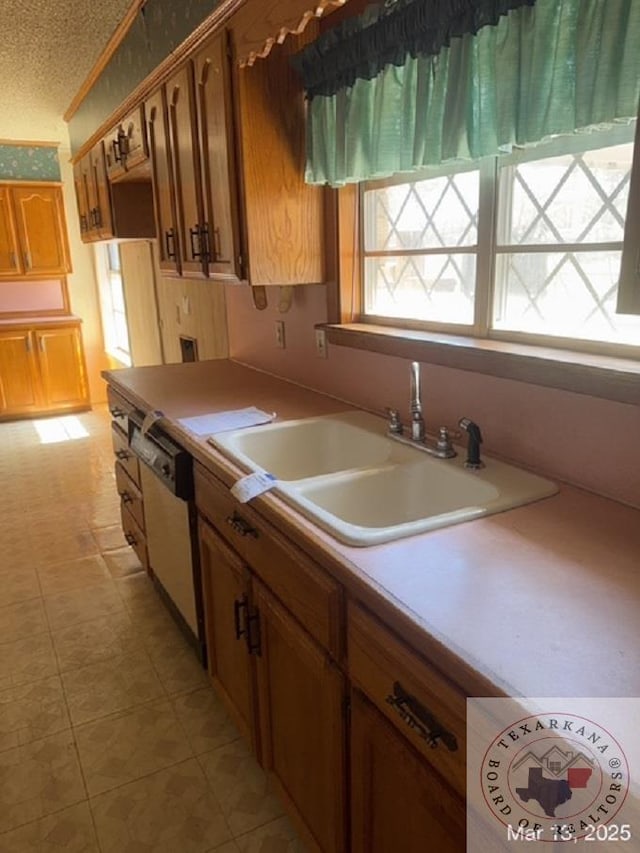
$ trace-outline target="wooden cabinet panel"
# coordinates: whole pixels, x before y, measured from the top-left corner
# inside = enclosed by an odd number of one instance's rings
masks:
[[[462,800],[455,795],[445,780],[420,759],[409,745],[357,691],[353,691],[351,713],[351,853],[386,853],[396,850],[406,853],[423,853],[427,850],[442,853],[465,853],[465,808]]]
[[[26,274],[42,276],[66,272],[70,270],[66,228],[63,206],[62,193],[58,186],[14,186],[11,190],[16,220],[16,228],[22,253],[22,262]]]
[[[78,327],[58,327],[35,331],[45,403],[48,407],[57,409],[78,407],[88,403],[88,394],[80,331]]]
[[[180,262],[181,250],[177,225],[177,217],[174,198],[174,178],[169,146],[169,137],[164,88],[162,88],[147,100],[145,109],[154,193],[154,201],[158,243],[159,265],[160,269],[175,273],[181,270]]]
[[[223,697],[239,729],[248,742],[258,751],[257,730],[255,719],[252,662],[247,650],[246,639],[249,610],[249,577],[247,568],[242,562],[225,544],[207,523],[199,519],[199,536],[209,673],[212,680]]]
[[[19,330],[0,331],[0,415],[22,414],[37,410],[40,404],[39,391],[39,378],[31,331]]]
[[[260,725],[263,767],[274,776],[277,786],[306,833],[320,850],[338,852],[346,850],[344,801],[345,795],[345,679],[322,649],[316,644],[261,583],[254,581],[254,600],[259,616],[259,648],[256,664],[259,693]]]
[[[217,34],[194,59],[198,124],[201,148],[204,216],[206,220],[203,224],[207,236],[208,262],[208,274],[214,277],[238,280],[242,277],[239,237],[237,183],[235,168],[233,134],[233,119],[229,62],[224,34]]]
[[[200,166],[197,139],[194,82],[192,65],[188,63],[166,83],[166,94],[172,157],[175,180],[175,190],[182,272],[203,273],[206,256],[206,236],[203,232],[202,204],[200,182]]]
[[[125,118],[120,126],[120,149],[125,162],[126,169],[131,170],[148,158],[148,150],[145,125],[144,107],[142,104]]]
[[[13,277],[23,272],[18,244],[10,192],[9,188],[0,186],[0,277]]]
[[[100,239],[106,239],[114,236],[112,217],[110,188],[107,176],[105,160],[104,146],[101,141],[90,151],[91,174],[95,184],[95,188],[97,204],[96,213],[96,225]]]
[[[115,467],[116,486],[122,503],[134,518],[143,533],[145,530],[144,509],[143,504],[142,493],[139,488],[129,476],[121,462],[117,461]]]
[[[145,571],[149,572],[149,566],[147,546],[145,536],[133,516],[124,504],[121,504],[121,519],[124,536],[128,544],[133,548]]]
[[[292,37],[271,52],[267,59],[237,72],[243,206],[247,239],[248,278],[252,285],[282,285],[325,282],[324,188],[305,184],[305,106],[302,88],[289,64],[290,56],[304,45],[301,37]],[[312,38],[313,25],[308,25],[304,40]]]
[[[84,239],[90,228],[89,203],[88,205],[86,179],[83,161],[78,161],[73,167],[75,191],[81,237]]]
[[[129,447],[127,434],[123,430],[116,422],[112,422],[111,431],[112,447],[117,460],[121,463],[126,472],[136,485],[140,487],[140,474],[139,461]]]
[[[348,609],[348,650],[349,674],[352,682],[362,689],[378,708],[414,747],[463,795],[466,787],[466,697],[443,676],[394,636],[388,629],[361,607],[350,602]]]
[[[327,649],[336,659],[340,659],[342,652],[342,590],[339,584],[302,552],[252,511],[248,506],[239,504],[231,495],[228,489],[200,466],[196,466],[195,473],[196,503],[199,511],[215,525],[250,566],[300,621],[307,631]]]

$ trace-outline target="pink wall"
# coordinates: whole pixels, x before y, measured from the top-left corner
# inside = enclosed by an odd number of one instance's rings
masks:
[[[455,425],[461,416],[469,416],[481,425],[486,450],[544,474],[640,507],[640,407],[612,402],[593,397],[423,363],[422,370],[423,407],[429,429],[442,424]],[[407,413],[409,393],[409,364],[408,360],[337,346],[330,346],[328,360],[319,359],[315,353],[313,324],[326,320],[325,288],[321,286],[296,287],[293,306],[287,314],[278,314],[275,288],[268,309],[258,312],[253,306],[249,287],[226,287],[230,355],[234,359],[380,413],[387,405]],[[278,349],[275,342],[275,320],[285,320],[286,349]]]
[[[27,314],[42,311],[57,311],[62,312],[65,307],[63,288],[63,281],[59,279],[33,281],[25,280],[0,282],[0,313],[18,313]]]

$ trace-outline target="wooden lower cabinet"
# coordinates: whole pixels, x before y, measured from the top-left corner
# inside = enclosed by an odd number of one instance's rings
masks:
[[[351,853],[389,853],[396,850],[405,853],[423,853],[428,850],[443,853],[465,853],[465,805],[439,774],[420,758],[410,745],[358,690],[352,693],[351,718]]]
[[[346,849],[345,829],[346,749],[345,739],[346,691],[344,677],[325,651],[308,635],[262,583],[253,580],[253,601],[259,617],[259,646],[256,661],[263,768],[270,773],[308,845],[315,844],[319,850],[340,852]]]
[[[199,535],[209,673],[211,678],[243,736],[258,753],[257,731],[254,711],[253,664],[248,652],[246,637],[249,600],[249,581],[247,568],[242,561],[223,541],[207,523],[199,519]]]
[[[39,376],[36,356],[30,330],[0,331],[0,416],[9,416],[38,411],[39,406]]]
[[[88,386],[79,324],[41,328],[18,327],[0,331],[0,418],[6,418],[58,411],[74,411],[89,407]]]

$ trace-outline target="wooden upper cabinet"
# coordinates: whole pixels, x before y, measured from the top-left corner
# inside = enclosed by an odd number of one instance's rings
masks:
[[[234,150],[232,95],[226,34],[217,34],[194,58],[198,126],[200,135],[203,199],[205,221],[203,225],[206,233],[208,254],[208,274],[213,277],[238,281],[242,276],[239,237],[237,179]]]
[[[22,267],[26,275],[41,276],[70,272],[69,253],[61,187],[57,186],[31,185],[22,185],[11,187],[16,227],[21,254]]]
[[[174,196],[174,178],[169,146],[169,137],[164,86],[147,99],[145,112],[154,195],[154,203],[158,244],[159,268],[169,272],[180,272],[180,245],[177,226],[177,219]]]
[[[110,180],[118,179],[137,166],[148,158],[148,150],[144,114],[144,105],[141,105],[127,115],[119,125],[111,130],[103,139],[105,155],[106,170]]]
[[[95,184],[95,192],[97,204],[95,215],[95,222],[99,237],[104,240],[114,236],[112,216],[110,188],[107,175],[105,159],[104,145],[101,141],[90,151],[91,177]]]
[[[8,416],[33,412],[38,410],[40,401],[39,392],[39,380],[36,357],[31,331],[23,329],[0,331],[0,416]]]
[[[22,272],[21,263],[11,199],[10,189],[5,186],[0,186],[0,277],[14,277]]]
[[[193,66],[189,62],[166,83],[166,95],[169,124],[170,144],[175,180],[175,192],[182,273],[204,273],[207,249],[207,235],[204,226],[200,180],[200,163],[198,149]]]
[[[304,184],[306,150],[305,137],[305,103],[301,83],[290,66],[290,57],[311,38],[314,25],[310,24],[302,37],[292,36],[281,45],[274,46],[268,57],[247,68],[237,70],[238,106],[243,205],[247,244],[248,279],[252,285],[284,285],[325,282],[327,277],[325,258],[325,188]]]

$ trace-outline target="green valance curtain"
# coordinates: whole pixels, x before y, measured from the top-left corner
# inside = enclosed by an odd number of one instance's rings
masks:
[[[640,0],[532,0],[536,5],[492,2],[493,13],[456,29],[455,21],[440,29],[428,47],[412,44],[400,60],[396,52],[380,70],[360,46],[350,61],[337,62],[336,45],[349,57],[349,41],[379,20],[380,11],[370,11],[339,32],[338,40],[313,43],[297,60],[309,96],[306,179],[309,183],[339,185],[456,161],[492,156],[515,145],[531,145],[551,136],[596,128],[636,117],[640,95]],[[396,0],[404,6],[435,5],[433,0]],[[443,9],[474,5],[453,0],[452,4],[435,3]],[[330,57],[333,50],[334,61],[320,62],[318,56]]]

